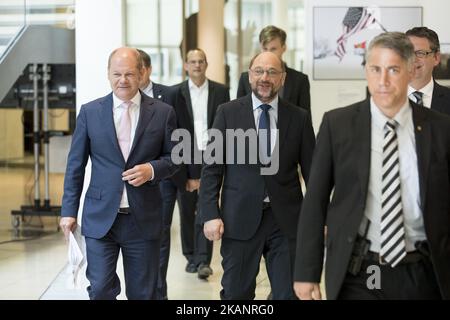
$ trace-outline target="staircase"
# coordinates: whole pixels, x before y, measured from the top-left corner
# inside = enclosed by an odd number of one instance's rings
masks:
[[[74,63],[75,49],[74,21],[75,17],[74,10],[74,0],[0,0],[0,101],[3,99],[27,64],[32,63]]]

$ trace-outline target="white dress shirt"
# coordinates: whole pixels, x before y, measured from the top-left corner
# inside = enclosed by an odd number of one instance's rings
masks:
[[[208,142],[208,135],[207,128],[208,130],[207,110],[209,89],[208,88],[208,80],[206,79],[204,83],[199,87],[189,78],[188,83],[191,100],[194,124],[194,129],[197,146],[199,150],[205,150]]]
[[[130,148],[129,152],[132,146],[139,117],[140,112],[141,96],[138,90],[136,95],[131,99],[132,104],[130,107],[131,127]],[[123,106],[124,101],[120,100],[118,97],[113,94],[113,111],[114,125],[116,130],[116,134],[117,134],[120,122],[125,110]],[[129,207],[128,199],[125,187],[120,203],[120,208]]]
[[[431,108],[433,90],[434,88],[434,81],[432,77],[430,81],[430,82],[419,90],[417,90],[408,85],[408,96],[412,101],[417,102],[416,98],[414,97],[412,93],[416,91],[422,92],[423,93],[422,98],[424,107]]]
[[[154,98],[153,89],[153,84],[151,80],[148,85],[143,89],[142,90],[143,93],[150,97]]]
[[[399,125],[396,130],[398,142],[401,186],[401,198],[402,202],[405,232],[406,251],[415,251],[414,242],[426,239],[423,218],[420,201],[420,194],[414,126],[412,116],[412,110],[407,99],[405,104],[393,119],[397,121]],[[371,242],[370,250],[376,252],[380,252],[381,226],[381,216],[382,212],[381,205],[382,168],[384,135],[384,127],[388,119],[379,109],[371,98],[370,104],[371,118],[371,152],[370,173],[368,191],[364,215],[370,220],[370,225],[367,237]],[[364,235],[365,223],[361,223],[360,234]]]

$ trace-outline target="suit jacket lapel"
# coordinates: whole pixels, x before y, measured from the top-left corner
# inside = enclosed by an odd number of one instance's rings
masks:
[[[162,95],[162,91],[160,86],[158,84],[154,83],[153,84],[153,97],[156,99],[158,99],[162,101],[164,100],[164,96]]]
[[[429,170],[430,157],[431,153],[431,130],[429,121],[427,121],[427,116],[422,107],[420,107],[413,102],[409,101],[412,107],[412,111],[415,135],[416,145],[416,150],[418,163],[419,179],[420,194],[421,206],[422,210],[425,206],[426,192],[426,188],[428,180]]]
[[[154,108],[151,108],[151,106],[154,102],[151,98],[147,98],[143,94],[142,97],[140,109],[139,118],[136,128],[135,135],[133,141],[132,147],[130,151],[129,158],[130,158],[133,152],[137,145],[139,140],[152,118],[154,114]]]
[[[215,98],[215,88],[212,82],[213,81],[208,80],[208,93],[207,112],[207,124],[208,128],[211,128],[213,123],[213,114]]]
[[[279,150],[281,150],[281,148],[286,138],[290,123],[291,118],[287,112],[287,110],[285,106],[285,99],[279,99],[278,110],[278,123],[277,123],[279,131],[279,137],[278,139],[280,147]]]
[[[245,131],[249,129],[253,129],[256,130],[256,126],[254,118],[252,101],[251,96],[252,95],[248,95],[246,96],[240,100],[241,105],[242,103],[242,108],[239,108],[239,114],[238,118],[240,121],[238,126],[236,127],[241,128]]]
[[[283,90],[283,96],[282,98],[287,101],[290,101],[289,97],[290,97],[292,89],[295,79],[293,79],[293,73],[289,71],[291,69],[286,67],[286,77]]]
[[[371,145],[371,123],[370,102],[368,99],[360,103],[357,113],[354,118],[353,128],[355,140],[355,144],[356,152],[355,159],[358,159],[358,163],[357,167],[361,191],[362,191],[362,198],[366,199],[368,189],[368,185],[370,169]]]
[[[118,142],[116,128],[115,130],[113,111],[113,102],[112,93],[108,95],[99,103],[102,104],[102,108],[100,110],[100,114],[101,112],[100,118],[103,124],[103,127],[106,131],[107,136],[109,137],[115,149],[121,157],[123,159],[122,153]]]
[[[440,111],[445,113],[445,106],[444,108],[445,102],[442,101],[442,99],[443,93],[441,89],[441,86],[434,81],[434,87],[432,97],[431,109],[435,110],[436,111]]]
[[[181,86],[181,91],[185,99],[188,115],[189,115],[190,121],[193,125],[194,122],[193,117],[193,112],[190,94],[189,88],[188,81],[185,81]]]

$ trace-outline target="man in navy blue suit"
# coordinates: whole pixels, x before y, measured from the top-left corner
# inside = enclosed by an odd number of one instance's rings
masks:
[[[122,252],[127,299],[154,299],[157,284],[159,261],[159,252],[162,223],[162,205],[158,182],[174,173],[176,169],[170,158],[172,143],[170,139],[171,134],[176,125],[175,113],[169,105],[140,93],[139,84],[143,74],[142,60],[137,50],[125,47],[114,50],[109,57],[108,66],[108,76],[112,89],[112,93],[83,105],[79,113],[70,151],[66,171],[60,225],[66,236],[75,229],[78,209],[84,181],[85,167],[90,157],[92,164],[91,178],[86,194],[82,216],[82,233],[86,238],[87,270],[86,274],[91,286],[87,288],[90,299],[115,299],[120,292],[120,283],[116,270],[119,251]]]

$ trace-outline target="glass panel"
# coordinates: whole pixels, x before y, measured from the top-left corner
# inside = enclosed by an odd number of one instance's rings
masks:
[[[157,46],[158,44],[158,0],[128,0],[126,7],[127,12],[126,22],[127,20],[126,27],[127,45],[136,47]]]
[[[181,82],[182,62],[181,60],[180,47],[182,36],[182,0],[127,0],[126,5],[127,11],[126,38],[126,45],[139,48],[145,51],[150,55],[152,62],[152,72],[151,79],[156,82],[166,85],[171,85]]]

